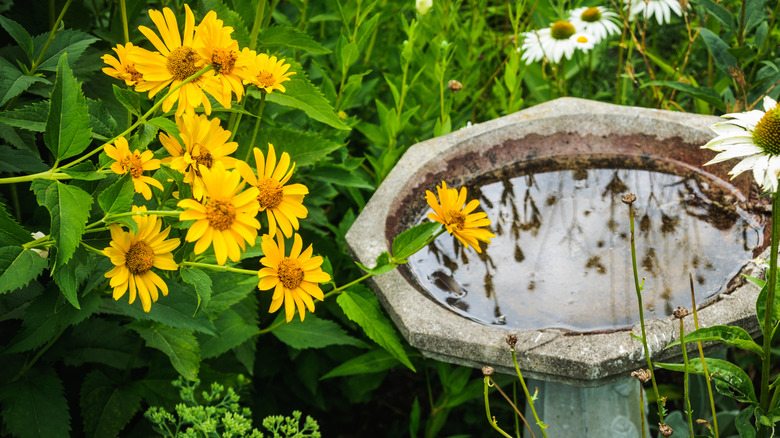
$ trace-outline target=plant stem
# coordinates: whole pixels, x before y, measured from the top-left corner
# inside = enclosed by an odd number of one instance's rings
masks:
[[[226,272],[238,273],[243,274],[249,275],[256,276],[258,272],[257,270],[250,270],[235,268],[227,266],[209,264],[196,262],[183,261],[178,265],[183,266],[187,266],[196,267],[214,270]]]
[[[684,397],[686,404],[686,411],[688,422],[689,430],[691,438],[694,438],[693,423],[692,413],[693,411],[691,406],[689,388],[689,378],[688,363],[687,348],[685,344],[684,322],[684,318],[679,318],[680,336],[680,340],[683,356],[684,378]]]
[[[255,148],[255,143],[257,135],[262,118],[267,94],[268,94],[265,90],[261,89],[261,98],[260,105],[258,109],[258,114],[253,131],[252,137],[250,143],[247,153],[244,159],[245,162],[250,160],[252,152],[254,146]]]
[[[253,23],[252,28],[250,32],[250,36],[249,49],[253,51],[256,47],[257,39],[259,32],[260,32],[265,11],[266,0],[257,0],[257,6]]]
[[[483,378],[484,386],[483,384],[484,401],[486,413],[487,418],[490,425],[503,436],[509,438],[513,437],[500,428],[497,424],[497,420],[492,416],[490,411],[488,391],[491,384],[489,375]]]
[[[697,341],[697,346],[702,364],[705,378],[706,378],[709,401],[713,419],[714,437],[719,438],[718,424],[711,381],[711,377],[708,371],[706,363],[702,345],[700,341]],[[699,328],[697,308],[696,303],[692,276],[689,272],[689,277],[691,292],[692,304],[692,308],[694,319],[694,328],[697,329]]]
[[[778,238],[780,235],[780,195],[773,192],[772,211],[771,248],[770,252],[769,273],[767,281],[767,299],[765,307],[765,312],[762,331],[763,337],[763,351],[761,381],[761,386],[760,405],[764,412],[768,412],[769,404],[769,383],[771,359],[771,344],[774,324],[773,317],[777,277],[778,249]],[[765,432],[759,436],[765,436]]]
[[[530,408],[532,412],[537,425],[540,429],[544,437],[547,438],[546,431],[546,427],[542,421],[539,418],[536,411],[534,406],[533,399],[531,396],[523,377],[518,364],[514,347],[510,347],[512,357],[514,366]]]

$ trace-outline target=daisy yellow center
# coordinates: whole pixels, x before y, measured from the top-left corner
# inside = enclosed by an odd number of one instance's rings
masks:
[[[551,26],[551,35],[554,39],[559,40],[566,40],[571,37],[575,33],[575,29],[573,25],[567,21],[555,21]]]
[[[257,187],[259,191],[259,194],[257,198],[262,208],[267,208],[269,209],[277,207],[281,202],[283,198],[283,188],[281,183],[274,179],[270,178],[263,178],[258,181]]]
[[[587,37],[586,37],[583,35],[578,37],[577,40],[578,43],[587,43],[588,41]]]
[[[753,132],[753,141],[767,153],[771,155],[780,155],[780,113],[777,106],[767,111],[757,124]]]
[[[304,272],[298,260],[286,257],[280,261],[278,268],[278,278],[285,288],[293,290],[299,287],[304,277]]]
[[[167,68],[170,74],[177,80],[184,80],[191,76],[200,70],[196,64],[199,57],[196,52],[192,48],[185,46],[180,46],[171,51],[167,59]]]
[[[215,230],[222,231],[230,228],[236,218],[236,213],[235,208],[231,203],[217,200],[211,200],[206,206],[206,217],[210,224]]]
[[[598,8],[594,7],[590,7],[585,10],[581,15],[581,20],[588,23],[598,22],[602,17],[601,13]]]
[[[266,71],[261,71],[257,76],[257,80],[261,87],[266,88],[273,87],[275,81],[274,80],[273,76],[270,72]]]
[[[209,169],[213,166],[214,161],[213,157],[207,149],[201,148],[202,153],[198,155],[193,157],[196,163],[195,168],[196,174],[200,175],[199,165],[202,165]]]
[[[461,230],[465,228],[465,224],[466,216],[461,210],[457,210],[455,211],[450,211],[451,221],[451,225]]]
[[[235,66],[235,63],[237,59],[237,54],[232,51],[220,49],[217,49],[213,52],[211,60],[214,69],[217,74],[231,74]]]
[[[143,163],[139,155],[135,154],[131,154],[123,158],[120,162],[120,164],[125,171],[130,173],[132,177],[137,179],[141,177],[143,173]]]
[[[154,263],[155,255],[153,250],[149,244],[144,241],[138,241],[133,243],[132,243],[125,256],[125,265],[132,275],[140,275],[145,273],[150,270]]]
[[[129,64],[125,66],[126,73],[127,72],[130,76],[132,81],[136,82],[137,83],[141,81],[142,79],[142,75],[134,68],[134,64]]]

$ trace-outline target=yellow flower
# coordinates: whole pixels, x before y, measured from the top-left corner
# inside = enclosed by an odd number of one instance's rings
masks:
[[[130,59],[130,53],[134,53],[138,52],[140,48],[128,42],[125,46],[119,45],[112,49],[116,52],[118,59],[109,54],[105,54],[101,58],[104,62],[110,66],[102,69],[104,73],[117,79],[124,80],[127,86],[132,86],[143,82],[143,77],[135,68],[134,64]]]
[[[429,219],[443,224],[448,232],[453,235],[463,244],[473,247],[477,252],[481,252],[479,241],[490,243],[490,239],[496,236],[487,229],[479,229],[479,227],[489,226],[491,223],[484,212],[472,213],[479,205],[479,200],[472,200],[464,207],[466,200],[467,192],[465,187],[461,188],[459,194],[457,189],[447,188],[446,182],[442,181],[442,186],[437,188],[440,205],[435,195],[430,191],[426,191],[426,200],[435,213],[428,213]]]
[[[293,72],[287,72],[291,64],[284,64],[284,60],[279,60],[274,56],[270,57],[263,53],[256,56],[255,52],[246,48],[242,51],[255,55],[255,59],[247,67],[246,71],[242,74],[244,78],[244,84],[253,84],[269,93],[274,90],[287,91],[281,83],[289,80],[289,76],[297,73]]]
[[[243,185],[239,172],[226,170],[223,163],[218,162],[210,169],[200,166],[205,191],[203,200],[199,201],[188,199],[179,202],[178,206],[186,210],[179,215],[180,221],[193,220],[197,221],[189,227],[185,240],[189,242],[197,241],[194,248],[194,254],[203,253],[209,246],[213,246],[218,264],[223,265],[228,257],[234,262],[238,262],[245,247],[245,241],[254,246],[260,224],[255,217],[259,208],[257,200],[258,190],[252,187],[241,193]]]
[[[160,159],[153,159],[153,152],[147,150],[141,153],[136,149],[131,154],[127,140],[123,137],[119,137],[114,141],[114,145],[106,145],[104,149],[107,156],[116,160],[110,167],[112,171],[118,174],[123,175],[130,172],[134,186],[135,192],[140,193],[147,200],[151,199],[152,193],[148,185],[152,185],[160,190],[164,190],[162,184],[154,178],[143,175],[143,172],[149,170],[155,170],[160,168]]]
[[[330,281],[331,277],[321,269],[322,257],[318,256],[312,257],[312,246],[301,252],[303,246],[301,237],[296,233],[291,251],[289,256],[285,256],[285,243],[281,234],[277,234],[277,244],[270,235],[263,235],[261,246],[265,255],[260,261],[263,266],[258,272],[259,281],[258,288],[262,290],[274,289],[269,314],[277,311],[284,302],[287,322],[291,322],[297,306],[301,320],[305,318],[305,309],[314,312],[314,304],[312,297],[321,301],[325,298],[318,283]]]
[[[299,229],[299,219],[308,216],[308,211],[302,204],[304,196],[309,193],[308,188],[301,184],[285,185],[291,177],[295,164],[290,162],[289,153],[283,152],[277,165],[273,144],[269,144],[267,160],[259,149],[254,147],[254,153],[258,177],[244,161],[237,161],[236,166],[242,176],[249,184],[258,188],[259,192],[258,199],[260,206],[259,212],[266,211],[269,224],[269,235],[275,236],[277,224],[287,238],[291,237],[294,229]]]
[[[255,59],[249,52],[240,52],[237,42],[230,37],[234,28],[223,26],[223,21],[217,18],[216,12],[210,11],[196,28],[195,39],[195,44],[197,52],[205,61],[213,67],[213,75],[204,85],[204,90],[213,96],[225,108],[231,108],[231,95],[235,93],[237,101],[240,101],[244,93],[242,78],[239,74]]]
[[[201,166],[210,169],[218,162],[223,162],[225,169],[232,169],[235,165],[236,159],[228,156],[234,152],[239,145],[235,142],[228,142],[231,132],[223,129],[220,125],[220,120],[216,118],[210,120],[204,115],[196,115],[187,113],[175,119],[180,132],[180,137],[184,143],[184,147],[172,136],[162,132],[159,137],[161,143],[170,154],[171,158],[165,158],[161,161],[185,175],[184,182],[191,185],[194,198],[199,200],[203,198],[204,187],[200,171]]]
[[[170,227],[161,231],[162,221],[154,215],[141,215],[132,217],[138,225],[138,232],[124,231],[118,224],[109,224],[112,239],[110,246],[103,249],[103,254],[110,258],[115,267],[104,275],[110,279],[110,285],[113,289],[113,298],[118,301],[129,288],[129,304],[133,303],[137,294],[140,299],[144,311],[149,312],[151,308],[151,301],[158,301],[158,287],[166,297],[169,292],[166,283],[150,268],[154,267],[163,270],[175,270],[179,267],[174,261],[171,251],[178,247],[181,242],[177,239],[166,239],[170,231]],[[146,211],[146,208],[133,206],[132,212]]]
[[[139,26],[139,30],[149,39],[158,52],[152,52],[145,49],[140,49],[130,55],[130,60],[134,62],[136,70],[143,75],[144,81],[136,86],[136,92],[149,91],[150,99],[168,86],[174,87],[203,68],[206,62],[195,50],[193,43],[195,29],[194,16],[188,5],[185,2],[185,26],[183,34],[180,34],[176,18],[170,8],[163,8],[162,12],[150,9],[149,15],[161,35],[159,36],[146,26]],[[186,111],[191,112],[202,104],[207,115],[211,112],[211,104],[202,89],[203,85],[213,75],[213,71],[209,71],[178,89],[163,102],[162,109],[167,112],[172,109],[174,103],[179,102],[175,115],[179,116]]]

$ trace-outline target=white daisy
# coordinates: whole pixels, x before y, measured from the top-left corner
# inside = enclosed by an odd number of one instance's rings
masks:
[[[609,35],[620,33],[620,28],[616,22],[619,14],[604,7],[600,6],[598,7],[583,7],[574,9],[569,12],[569,22],[577,29],[592,35],[595,39],[594,44],[606,39]],[[638,2],[643,0],[634,0]]]
[[[730,120],[715,124],[711,128],[718,136],[701,147],[720,152],[711,160],[706,165],[717,163],[734,158],[743,158],[729,173],[733,178],[748,170],[752,170],[756,182],[765,190],[777,192],[778,186],[778,177],[780,173],[780,111],[775,100],[767,96],[763,101],[764,111],[754,110],[743,113],[736,113],[726,114],[721,116]]]
[[[581,42],[578,46],[577,38],[585,37],[586,42],[594,39],[588,34],[578,33],[575,28],[569,21],[555,21],[550,27],[536,31],[527,32],[523,34],[524,38],[523,44],[521,50],[523,53],[521,59],[528,63],[535,62],[547,58],[552,62],[557,63],[563,58],[570,59],[574,53],[575,49],[584,47]]]
[[[590,34],[583,32],[579,32],[574,34],[571,38],[574,44],[575,48],[580,50],[586,52],[593,48],[599,40],[595,37]]]
[[[671,21],[671,12],[674,12],[678,16],[682,16],[682,10],[678,0],[633,0],[630,4],[630,16],[632,20],[641,13],[645,15],[648,20],[655,15],[658,24],[663,24]]]

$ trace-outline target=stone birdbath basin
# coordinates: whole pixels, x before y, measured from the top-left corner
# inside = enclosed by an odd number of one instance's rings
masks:
[[[379,253],[389,250],[394,236],[425,219],[428,208],[423,195],[444,180],[452,187],[466,186],[492,221],[491,229],[497,236],[482,254],[460,247],[446,232],[401,269],[370,279],[372,288],[405,339],[427,357],[471,367],[491,366],[500,372],[515,373],[505,337],[515,333],[519,367],[540,391],[537,410],[549,426],[548,436],[636,436],[639,429],[639,384],[628,378],[631,372],[646,364],[641,344],[629,335],[641,335],[631,267],[628,209],[619,198],[628,191],[637,194],[637,247],[640,276],[647,277],[643,297],[649,347],[655,361],[675,361],[682,352],[663,348],[679,336],[678,322],[670,315],[676,306],[691,307],[688,273],[694,276],[700,326],[737,325],[755,334],[759,331],[753,308],[759,289],[743,280],[739,272],[758,272],[753,260],[766,250],[769,241],[757,197],[747,176],[729,181],[729,163],[702,167],[714,154],[699,147],[715,136],[708,127],[719,120],[715,117],[613,105],[572,98],[562,98],[412,146],[381,185],[345,237],[349,248],[359,262],[371,266]],[[694,324],[685,319],[689,332]]]

